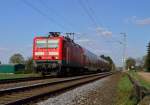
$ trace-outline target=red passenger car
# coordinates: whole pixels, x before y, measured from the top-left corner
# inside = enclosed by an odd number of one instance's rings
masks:
[[[99,70],[108,69],[108,62],[105,61],[100,59],[95,55],[87,50],[82,48],[81,46],[77,44],[72,40],[68,37],[60,36],[60,33],[56,32],[51,32],[49,36],[47,37],[36,37],[34,38],[33,49],[33,58],[35,62],[35,67],[38,72],[42,72],[44,74],[53,73],[62,74],[60,75],[69,74],[75,74],[81,72],[87,71],[88,70],[95,71]]]

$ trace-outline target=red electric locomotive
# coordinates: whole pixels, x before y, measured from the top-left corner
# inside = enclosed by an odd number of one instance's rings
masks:
[[[68,37],[62,36],[60,36],[60,33],[56,32],[50,32],[50,35],[47,37],[36,37],[34,38],[33,49],[33,59],[35,63],[35,67],[37,71],[37,72],[41,72],[43,74],[55,73],[58,75],[75,74],[80,73],[86,71],[98,71],[96,70],[103,71],[108,71],[109,69],[108,62],[104,60],[99,58],[95,55],[87,50],[82,48],[81,46],[75,43],[74,42],[73,40]]]

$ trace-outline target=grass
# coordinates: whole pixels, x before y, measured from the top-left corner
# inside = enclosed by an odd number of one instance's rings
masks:
[[[133,86],[129,79],[127,75],[123,75],[121,78],[117,87],[117,98],[116,105],[135,105],[137,101],[136,100],[136,99],[131,98],[133,99],[130,98],[133,90]]]
[[[148,89],[150,89],[150,83],[146,81],[140,76],[136,73],[138,72],[133,71],[129,71],[129,74],[134,78],[140,82],[140,84]]]
[[[40,76],[37,74],[33,74],[35,73],[29,74],[11,74],[1,73],[0,76],[0,80],[4,79],[8,79],[21,78],[34,77]]]

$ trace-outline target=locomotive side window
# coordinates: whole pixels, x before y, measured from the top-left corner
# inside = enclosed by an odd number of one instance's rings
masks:
[[[39,48],[46,48],[47,46],[46,42],[47,44],[47,41],[45,40],[37,40],[36,42],[36,46]]]
[[[52,40],[48,40],[48,48],[58,48],[58,46],[59,40],[54,40],[50,39]]]

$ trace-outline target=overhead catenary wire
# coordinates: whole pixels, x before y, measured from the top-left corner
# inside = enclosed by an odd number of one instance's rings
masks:
[[[38,1],[42,6],[43,4],[43,8],[44,7],[48,10],[49,14],[51,11],[54,15],[55,14],[56,17],[61,17],[62,20],[63,18],[63,22],[64,20],[66,24],[67,22],[66,26],[67,25],[73,29],[74,30],[75,29],[75,25],[70,22],[68,18],[67,18],[63,15],[57,11],[56,13],[56,10],[52,8],[46,3],[42,0],[38,0]]]
[[[84,5],[84,0],[78,0],[79,3],[82,8],[89,18],[93,24],[96,28],[100,27],[98,23],[94,12],[92,8],[92,6],[91,8],[88,2],[88,0],[86,0],[87,6],[87,8],[85,4]]]
[[[86,0],[87,6],[89,8],[85,8],[87,7],[83,4],[85,2],[81,2],[81,0],[78,0],[81,6],[90,19],[96,27],[96,28],[100,27],[98,23],[98,19],[97,19],[93,9],[92,8],[89,4],[88,0]],[[109,42],[113,43],[111,42],[119,43],[121,45],[123,45],[123,42],[113,37],[111,37],[111,41],[109,39]],[[105,40],[108,40],[105,36],[101,35]],[[100,22],[101,27],[103,27],[103,26]],[[110,44],[111,46],[113,45],[111,44]],[[100,34],[102,33],[97,33]],[[111,48],[110,45],[109,47]],[[113,51],[113,49],[111,50]],[[82,0],[83,1],[85,0]],[[106,29],[106,31],[107,31],[107,30]],[[113,53],[114,52],[112,52],[112,53]]]
[[[89,11],[94,19],[98,25],[100,28],[100,26],[103,27],[103,24],[98,20],[96,15],[95,14],[94,10],[93,9],[90,5],[88,0],[86,0],[86,3]]]
[[[97,19],[95,19],[94,14],[93,16],[94,12],[93,9],[90,7],[88,3],[86,4],[88,4],[88,8],[85,6],[84,2],[83,1],[85,0],[78,0],[79,3],[82,8],[89,18],[93,23],[93,24],[97,29],[99,26],[99,25],[97,21]],[[106,36],[105,38],[102,34],[102,37],[106,39]],[[90,8],[90,12],[89,9],[87,9]],[[109,39],[107,39],[107,40],[108,40]]]
[[[52,22],[58,26],[59,27],[66,30],[67,29],[69,28],[67,28],[62,24],[57,21],[42,11],[31,3],[29,1],[25,0],[21,0],[22,2],[34,10],[41,15],[45,17],[45,18],[51,22]]]
[[[94,18],[87,8],[84,4],[83,1],[85,0],[78,0],[78,1],[80,5],[86,13],[90,19],[93,23],[93,26],[94,24],[97,28],[99,26]]]
[[[90,21],[97,22],[93,24],[97,24],[94,26],[99,27],[101,26],[102,28],[104,25],[100,22],[98,20],[93,9],[90,5],[88,0],[86,0],[87,7],[87,9],[83,3],[82,1],[81,3],[81,0],[79,0],[79,2],[83,8],[84,10],[90,18],[92,20]],[[122,41],[119,40],[113,37],[110,38],[113,40],[108,42],[113,42],[121,44],[123,44]],[[105,36],[101,35],[105,40],[108,40]],[[82,0],[83,1],[85,0]]]
[[[94,15],[93,15],[94,13],[93,9],[89,6],[88,1],[86,1],[88,5],[88,8],[86,7],[86,5],[84,4],[84,0],[78,0],[78,1],[83,10],[84,10],[84,12],[85,12],[93,24],[97,28],[99,27],[99,25],[96,19],[95,19]],[[106,39],[106,37],[104,37],[103,35],[101,36]],[[89,10],[88,8],[90,8]],[[109,40],[107,39],[107,40]],[[98,33],[99,34],[99,33]]]

